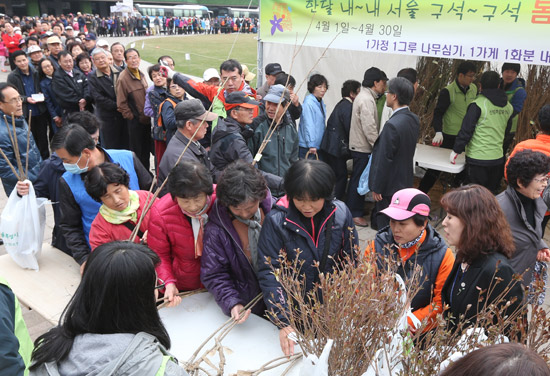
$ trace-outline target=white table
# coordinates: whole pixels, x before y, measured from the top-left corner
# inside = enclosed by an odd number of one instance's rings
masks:
[[[226,322],[229,317],[225,316],[210,293],[206,292],[184,298],[179,306],[162,308],[159,313],[170,336],[172,345],[170,351],[181,363],[187,361],[205,339]],[[254,371],[264,364],[283,355],[279,342],[278,328],[270,322],[255,315],[251,314],[247,321],[234,327],[221,343],[231,351],[225,351],[226,363],[224,375],[237,374],[237,371]],[[263,372],[262,374],[274,376],[281,375],[289,363],[272,370]],[[301,359],[286,375],[298,375],[302,363]],[[209,357],[213,364],[218,365],[219,361],[218,352]],[[212,347],[214,342],[212,339],[202,350],[199,356]],[[206,363],[202,363],[206,370],[213,371]],[[300,348],[296,345],[295,352],[300,352]]]
[[[42,247],[42,252],[38,261],[40,270],[36,271],[22,268],[15,263],[8,254],[0,256],[0,273],[9,283],[11,288],[21,303],[31,308],[54,325],[58,324],[60,316],[79,285],[81,279],[79,266],[73,258],[48,244],[44,243]]]
[[[423,168],[436,170],[449,173],[456,174],[462,172],[465,167],[465,154],[461,153],[457,158],[455,164],[450,163],[450,159],[451,149],[442,148],[434,146],[421,144],[416,144],[416,151],[414,157],[414,161],[415,165]]]

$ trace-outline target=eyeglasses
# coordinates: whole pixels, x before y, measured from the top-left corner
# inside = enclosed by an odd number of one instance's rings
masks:
[[[163,289],[165,287],[165,283],[162,279],[158,278],[157,279],[157,285],[156,283],[155,289]]]
[[[22,102],[22,98],[19,96],[17,97],[16,97],[8,101],[3,101],[3,103],[8,103],[14,105],[18,104],[18,103]]]
[[[549,178],[550,177],[546,176],[542,178],[533,178],[533,182],[534,180],[535,182],[540,184],[544,183],[548,184]]]

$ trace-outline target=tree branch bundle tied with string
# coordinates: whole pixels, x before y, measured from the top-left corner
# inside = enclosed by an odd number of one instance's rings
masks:
[[[19,149],[19,145],[17,135],[17,130],[15,124],[15,115],[13,112],[11,115],[12,124],[11,129],[7,118],[4,114],[4,123],[7,129],[9,138],[13,148],[13,153],[16,159],[17,171],[3,150],[0,147],[0,153],[12,171],[15,176],[19,181],[25,181],[28,177],[28,159],[30,143],[31,128],[32,110],[29,110],[29,121],[27,133],[26,143],[25,166],[24,170],[21,159],[21,153]]]

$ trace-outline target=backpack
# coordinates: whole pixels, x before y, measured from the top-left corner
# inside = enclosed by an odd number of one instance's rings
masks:
[[[166,143],[167,138],[166,136],[167,130],[163,123],[162,114],[162,110],[163,106],[167,101],[171,103],[175,110],[177,103],[172,98],[168,98],[162,102],[159,107],[158,111],[157,124],[153,126],[151,134],[153,139],[157,141],[165,141]]]

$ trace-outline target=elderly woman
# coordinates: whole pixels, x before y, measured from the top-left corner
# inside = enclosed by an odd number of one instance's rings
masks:
[[[397,272],[405,282],[411,278],[417,264],[422,268],[422,287],[413,298],[411,303],[412,317],[407,318],[410,331],[415,332],[422,321],[426,321],[426,330],[432,328],[436,321],[436,316],[443,311],[441,292],[447,278],[453,266],[455,258],[451,250],[437,231],[428,222],[431,205],[430,197],[418,189],[408,188],[398,191],[393,195],[390,206],[380,212],[390,218],[390,226],[380,230],[368,248],[367,252],[375,251],[379,257],[392,259],[399,262]],[[379,261],[384,263],[383,258]]]
[[[214,191],[211,175],[204,165],[197,162],[183,161],[173,168],[168,177],[167,187],[170,194],[156,201],[151,210],[151,219],[149,227],[148,244],[161,258],[161,263],[157,270],[159,277],[165,281],[166,285],[165,296],[169,302],[169,306],[175,306],[181,302],[181,298],[176,295],[181,291],[187,291],[201,288],[200,274],[201,256],[203,252],[203,243],[204,227],[208,219],[208,214],[215,200]]]
[[[283,302],[283,309],[289,310],[281,285],[273,273],[273,268],[279,268],[279,255],[284,252],[290,260],[297,258],[304,261],[301,271],[306,281],[306,291],[314,289],[314,281],[318,280],[320,273],[330,273],[348,258],[354,259],[358,238],[350,211],[345,204],[333,197],[335,178],[334,172],[325,162],[302,159],[293,164],[285,174],[284,185],[286,193],[286,200],[281,199],[276,207],[269,213],[264,222],[258,245],[258,276],[266,305],[279,321],[280,329],[279,333],[281,348],[286,356],[294,353],[294,341],[288,337],[296,330],[288,322],[286,313],[277,308],[276,302]],[[314,266],[314,261],[319,261],[319,269]]]
[[[311,158],[319,158],[319,150],[326,126],[326,107],[323,98],[328,88],[328,81],[323,75],[315,74],[310,77],[307,87],[309,93],[305,98],[302,107],[302,112],[299,129],[299,157],[303,159],[307,155]]]
[[[151,192],[139,190],[135,191],[129,189],[129,174],[118,165],[110,162],[105,162],[91,169],[87,174],[85,180],[85,187],[87,192],[94,200],[102,203],[98,213],[91,226],[89,239],[92,250],[103,244],[113,241],[129,239],[142,214],[153,198]],[[146,243],[147,232],[149,221],[149,212],[147,212],[141,224],[135,241]]]
[[[543,153],[526,149],[515,154],[507,161],[506,172],[508,188],[496,197],[499,202],[511,228],[516,250],[510,262],[516,273],[523,274],[523,282],[526,287],[532,282],[536,263],[540,272],[547,271],[545,262],[550,261],[550,252],[547,245],[542,239],[542,223],[547,208],[540,195],[548,184],[548,174],[550,170],[550,158]]]
[[[217,199],[213,206],[205,231],[203,255],[201,259],[201,281],[214,296],[218,304],[226,315],[230,316],[237,320],[243,307],[261,292],[256,275],[258,268],[257,260],[259,235],[265,216],[271,211],[272,203],[272,198],[262,174],[250,164],[240,160],[231,164],[224,170],[216,187]],[[247,310],[238,322],[244,322],[252,312],[261,316],[265,310],[265,305],[260,302],[254,306],[251,310]]]
[[[505,216],[496,199],[489,190],[479,185],[467,185],[447,193],[441,198],[441,204],[447,213],[443,225],[448,244],[456,247],[456,260],[442,291],[443,304],[450,306],[444,313],[450,329],[454,331],[475,325],[478,312],[485,310],[491,304],[497,304],[508,316],[521,307],[523,298],[523,287],[514,278],[514,270],[509,261],[514,252],[513,237]]]

